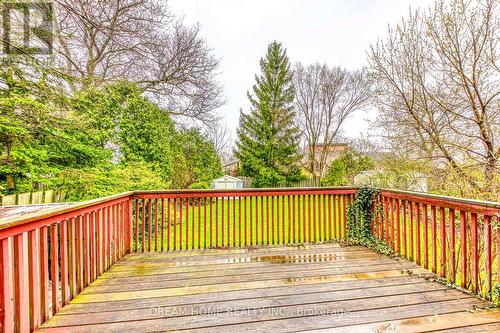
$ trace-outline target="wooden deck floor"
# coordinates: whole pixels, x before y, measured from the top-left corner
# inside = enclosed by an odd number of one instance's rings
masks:
[[[213,332],[281,332],[300,331],[359,332],[427,331],[442,330],[462,332],[500,331],[500,312],[483,309],[487,304],[474,297],[425,278],[430,273],[406,261],[382,257],[362,247],[342,247],[332,244],[303,247],[277,247],[248,250],[207,250],[203,252],[179,252],[129,255],[115,265],[42,327],[40,332],[133,332],[168,331]]]

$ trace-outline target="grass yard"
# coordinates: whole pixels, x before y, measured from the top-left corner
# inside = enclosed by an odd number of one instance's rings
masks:
[[[205,203],[203,198],[198,203],[191,200],[188,205],[186,199],[177,199],[176,203],[171,199],[147,201],[144,205],[145,210],[151,209],[152,215],[145,212],[145,220],[144,225],[146,237],[144,245],[147,251],[151,240],[151,247],[160,250],[163,243],[163,249],[191,249],[236,246],[248,246],[266,244],[281,244],[311,242],[322,242],[340,238],[345,234],[344,203],[341,195],[308,195],[302,196],[293,195],[285,196],[248,197],[232,198],[207,198]],[[142,216],[143,202],[139,202],[138,207],[138,218],[137,224],[134,216],[134,226],[138,228],[141,236],[143,224]],[[150,235],[148,216],[152,216],[151,226],[152,230]],[[142,240],[139,235],[137,244],[141,250]]]

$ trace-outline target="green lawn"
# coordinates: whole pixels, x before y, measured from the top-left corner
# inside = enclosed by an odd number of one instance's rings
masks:
[[[161,201],[158,201],[158,215],[155,208],[156,201],[152,201],[152,223],[151,244],[153,252],[156,245],[160,251],[162,242],[161,232],[163,227],[163,249],[191,249],[236,246],[246,246],[266,244],[289,244],[307,242],[318,242],[327,241],[342,237],[345,233],[344,206],[340,195],[309,195],[305,196],[284,196],[229,198],[207,199],[207,202],[191,202],[187,206],[185,198],[181,206],[179,198],[176,205],[170,200],[170,209],[166,198],[164,202],[165,217],[163,219]],[[148,216],[149,202],[145,204],[145,227],[146,231],[145,250],[149,250]],[[138,247],[142,250],[142,204],[139,203],[139,221],[138,226],[139,232]]]

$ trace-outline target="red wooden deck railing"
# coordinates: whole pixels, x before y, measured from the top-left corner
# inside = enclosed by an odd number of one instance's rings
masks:
[[[356,188],[339,188],[252,189],[230,190],[135,191],[16,218],[5,219],[0,222],[0,301],[2,332],[29,332],[38,327],[72,299],[120,258],[131,252],[183,250],[284,244],[325,242],[345,238],[346,232],[346,209],[355,196]],[[484,295],[499,282],[500,230],[492,226],[500,224],[500,204],[399,191],[382,190],[374,207],[372,230],[375,236],[391,245],[395,252],[435,272],[452,282]]]
[[[381,190],[378,200],[378,208],[373,221],[374,235],[391,246],[394,252],[430,270],[446,280],[480,295],[491,297],[491,293],[496,284],[500,282],[500,204],[498,203],[439,196],[421,193],[391,190]]]
[[[87,286],[124,255],[130,252],[129,230],[130,199],[132,192],[118,195],[52,210],[38,214],[28,215],[24,217],[7,219],[0,224],[0,298],[2,325],[2,332],[30,332],[37,328],[77,295]]]
[[[321,242],[344,238],[346,231],[346,207],[356,193],[356,188],[296,188],[294,189],[259,189],[227,191],[173,191],[165,192],[149,191],[136,194],[132,200],[133,212],[133,228],[134,250],[138,252],[225,247],[288,244],[308,242]]]

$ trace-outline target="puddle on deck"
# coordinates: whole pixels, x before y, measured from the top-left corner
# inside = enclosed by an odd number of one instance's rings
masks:
[[[265,262],[281,264],[294,263],[312,263],[327,262],[346,259],[345,255],[335,254],[303,254],[299,255],[275,255],[255,257],[229,258],[224,259],[224,263],[234,263],[257,262]]]

